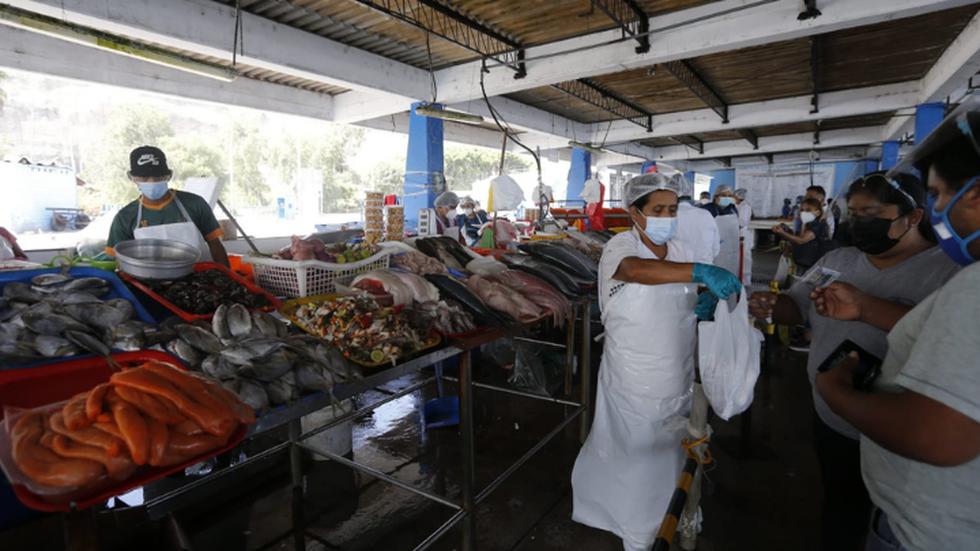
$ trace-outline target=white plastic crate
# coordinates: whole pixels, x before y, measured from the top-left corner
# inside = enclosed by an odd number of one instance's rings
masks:
[[[259,256],[245,255],[243,261],[253,266],[256,281],[262,288],[279,297],[293,298],[317,295],[336,292],[336,285],[348,285],[356,275],[375,270],[384,269],[389,266],[389,258],[392,251],[383,249],[369,258],[355,262],[342,264],[328,263],[316,260],[292,261]]]

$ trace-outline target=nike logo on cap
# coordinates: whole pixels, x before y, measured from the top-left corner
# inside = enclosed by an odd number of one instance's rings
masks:
[[[159,161],[155,155],[151,154],[143,154],[137,161],[137,166],[142,166],[148,164],[159,165]]]

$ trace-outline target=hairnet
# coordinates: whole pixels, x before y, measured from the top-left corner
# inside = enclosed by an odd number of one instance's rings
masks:
[[[460,199],[460,206],[463,206],[470,205],[471,207],[475,207],[475,201],[472,197],[466,196],[464,196],[464,197]]]
[[[740,188],[735,190],[734,195],[736,197],[743,200],[746,198],[747,194],[747,190],[743,188]]]
[[[719,195],[723,193],[732,193],[733,191],[732,187],[727,185],[719,185],[714,192],[715,196]]]
[[[651,173],[635,177],[627,182],[624,189],[624,202],[626,206],[631,206],[638,200],[653,192],[662,190],[669,191],[679,195],[679,187],[678,182],[657,173]]]
[[[460,201],[457,195],[451,191],[447,191],[437,196],[434,202],[434,207],[443,207],[454,208],[458,206]]]

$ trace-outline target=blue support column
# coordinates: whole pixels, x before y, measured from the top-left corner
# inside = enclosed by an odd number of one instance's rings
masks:
[[[882,151],[881,160],[879,166],[879,170],[889,170],[898,164],[899,154],[900,142],[896,141],[884,141],[882,147]]]
[[[694,186],[696,174],[694,171],[687,171],[682,174],[684,178],[687,183],[687,189],[681,189],[683,195],[692,195],[694,192]],[[691,197],[696,200],[698,197]]]
[[[940,124],[945,114],[945,104],[940,102],[920,104],[916,107],[915,120],[915,143],[918,144]]]
[[[584,189],[584,184],[591,176],[591,156],[589,152],[585,150],[573,147],[572,152],[571,164],[569,169],[566,192],[566,200],[571,202],[580,200],[580,196]]]
[[[645,174],[653,172],[657,172],[657,165],[656,161],[645,161],[641,167],[641,174]]]
[[[419,209],[432,207],[435,197],[445,190],[443,143],[443,120],[416,114],[415,109],[420,103],[412,104],[409,127],[409,138],[406,159],[403,199],[406,229],[414,231],[417,227]],[[432,107],[441,108],[439,104],[431,104]]]

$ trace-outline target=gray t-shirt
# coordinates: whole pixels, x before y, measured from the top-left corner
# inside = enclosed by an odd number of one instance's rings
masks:
[[[815,265],[835,270],[841,273],[840,281],[848,283],[873,296],[909,305],[916,305],[951,278],[960,268],[937,247],[932,247],[899,264],[883,270],[876,268],[861,251],[853,247],[835,249],[823,256]],[[808,376],[812,385],[818,367],[840,344],[849,339],[877,357],[884,358],[888,348],[885,332],[865,323],[833,320],[818,314],[809,297],[812,287],[799,281],[786,292],[797,304],[804,318],[812,327],[812,337],[807,365]],[[859,431],[834,414],[812,386],[815,410],[821,420],[840,434],[856,440],[860,437]]]
[[[964,269],[941,289],[926,299],[899,321],[888,336],[889,350],[882,367],[882,374],[875,386],[876,390],[892,391],[902,388],[927,396],[980,423],[980,329],[978,325],[980,310],[980,263]],[[980,457],[955,467],[938,467],[899,456],[862,437],[861,442],[862,468],[865,482],[874,503],[887,513],[891,527],[902,544],[911,551],[956,550],[977,549],[980,544]]]

